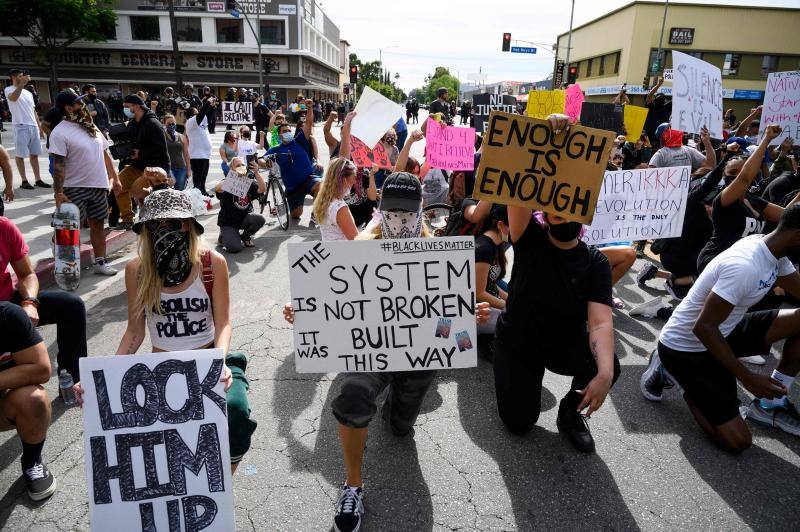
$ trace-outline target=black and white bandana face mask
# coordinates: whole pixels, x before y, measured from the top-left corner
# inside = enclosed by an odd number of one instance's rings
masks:
[[[386,211],[381,211],[382,218],[381,224],[382,238],[387,239],[410,238],[417,238],[421,236],[422,220],[422,210],[417,212],[403,211],[398,212]]]
[[[189,232],[178,230],[172,230],[167,227],[160,227],[158,230],[150,233],[156,260],[157,270],[166,288],[179,285],[187,279],[192,269],[192,264],[189,258],[189,249],[190,245]]]

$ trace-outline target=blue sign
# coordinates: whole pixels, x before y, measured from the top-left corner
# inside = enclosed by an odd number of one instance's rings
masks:
[[[733,99],[756,100],[762,100],[764,97],[764,91],[756,90],[736,90],[735,89]]]
[[[511,52],[514,53],[522,53],[535,54],[537,50],[535,47],[522,47],[512,46],[511,48]]]
[[[237,9],[232,9],[230,13],[232,17],[239,19],[240,13]]]

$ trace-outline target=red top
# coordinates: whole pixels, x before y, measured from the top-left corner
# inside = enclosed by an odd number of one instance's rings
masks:
[[[24,257],[30,252],[22,234],[13,222],[7,218],[0,216],[0,301],[7,301],[11,299],[14,289],[10,272],[8,270],[9,263],[18,261]]]

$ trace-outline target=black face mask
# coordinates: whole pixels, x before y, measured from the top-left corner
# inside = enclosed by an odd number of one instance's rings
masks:
[[[249,131],[243,131],[245,132],[241,132],[241,134],[242,138],[247,139],[249,139],[251,135]]]
[[[166,288],[179,285],[187,279],[192,269],[192,264],[189,257],[190,240],[188,231],[172,230],[166,226],[150,233],[156,259],[157,270]]]
[[[576,239],[579,235],[582,228],[582,224],[578,222],[565,222],[565,223],[554,225],[549,225],[549,233],[554,239],[560,242],[568,242]]]

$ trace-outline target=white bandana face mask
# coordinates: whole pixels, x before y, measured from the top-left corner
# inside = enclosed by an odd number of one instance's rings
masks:
[[[381,211],[382,218],[381,224],[382,238],[387,239],[410,238],[417,238],[421,236],[422,211],[415,212],[403,211],[399,212]]]

